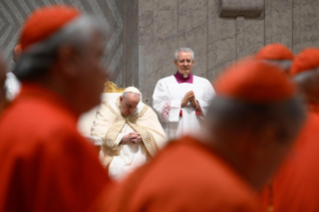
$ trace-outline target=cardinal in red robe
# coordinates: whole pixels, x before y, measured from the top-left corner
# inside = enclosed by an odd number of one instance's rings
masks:
[[[6,212],[15,211],[28,211],[32,212],[49,211],[61,212],[72,211],[87,211],[103,189],[108,187],[110,180],[99,162],[94,149],[90,143],[77,132],[77,120],[80,114],[98,104],[106,75],[98,62],[103,51],[100,31],[93,27],[95,23],[74,8],[65,6],[51,6],[38,9],[32,13],[23,26],[20,40],[22,51],[15,68],[15,73],[22,83],[21,93],[2,112],[0,122],[0,211]],[[83,31],[87,37],[81,38]],[[84,23],[91,24],[89,29]],[[79,36],[75,37],[76,32]]]
[[[319,172],[317,168],[319,161],[317,151],[319,148],[319,94],[319,76],[318,72],[319,64],[319,49],[309,48],[302,51],[294,60],[290,73],[293,79],[297,84],[302,94],[304,95],[305,103],[308,109],[307,116],[307,121],[294,147],[292,152],[273,178],[272,182],[268,185],[268,189],[263,190],[260,199],[266,210],[268,206],[268,211],[281,212],[295,212],[300,211],[315,212],[319,211]]]

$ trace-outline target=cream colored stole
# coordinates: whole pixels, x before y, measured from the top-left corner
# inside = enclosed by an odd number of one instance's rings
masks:
[[[128,117],[124,117],[116,111],[106,102],[107,107],[112,113],[116,115],[116,117],[112,125],[107,132],[104,141],[104,145],[102,145],[102,150],[104,154],[104,157],[102,161],[102,165],[106,166],[110,164],[114,156],[117,156],[119,153],[120,147],[114,144],[114,142],[126,123],[134,130],[138,132],[141,135],[142,141],[150,157],[154,156],[158,150],[158,148],[154,140],[152,135],[148,131],[148,130],[142,127],[138,126],[137,122],[138,118],[142,117],[148,109],[148,105],[144,105],[143,109],[140,112]],[[119,102],[117,102],[117,106],[119,107]]]

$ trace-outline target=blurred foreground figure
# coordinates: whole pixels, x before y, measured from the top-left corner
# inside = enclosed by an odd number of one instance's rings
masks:
[[[17,61],[21,55],[22,53],[22,49],[21,44],[17,44],[14,48],[12,52],[12,59],[14,62],[18,62]]]
[[[231,68],[219,78],[215,86],[217,95],[211,101],[205,121],[205,128],[199,137],[184,137],[179,140],[172,142],[166,147],[149,163],[139,169],[118,185],[104,201],[104,207],[101,211],[117,212],[124,211],[128,212],[147,211],[155,212],[160,211],[170,212],[177,211],[201,212],[208,211],[246,211],[257,211],[253,189],[259,188],[269,177],[286,153],[292,144],[292,141],[297,133],[304,118],[304,110],[301,102],[296,96],[294,87],[288,80],[285,75],[276,68],[259,61],[247,61]]]
[[[0,211],[87,211],[91,204],[110,180],[96,157],[94,149],[77,131],[76,125],[79,114],[88,110],[99,103],[106,75],[100,63],[103,50],[103,39],[104,33],[98,21],[93,17],[82,15],[74,8],[63,6],[43,7],[32,13],[23,26],[20,41],[23,53],[16,64],[15,74],[22,83],[22,89],[19,95],[3,112],[0,122],[0,134],[1,138],[0,147]]]
[[[273,208],[273,212],[298,212],[302,211],[309,212],[319,212],[319,173],[318,169],[319,161],[318,153],[319,145],[319,63],[319,49],[314,49],[310,48],[302,51],[295,59],[290,72],[293,76],[294,81],[295,81],[304,95],[308,108],[307,121],[303,130],[296,143],[292,152],[273,179],[270,189],[264,189],[262,195],[261,200],[263,204],[267,203],[269,208]]]
[[[273,43],[265,46],[256,54],[255,59],[261,60],[263,61],[277,66],[283,70],[288,74],[292,63],[294,58],[294,55],[291,50],[287,47],[281,44],[277,43]]]
[[[174,139],[179,138],[184,135],[193,133],[197,131],[201,128],[200,122],[205,115],[209,101],[214,94],[214,90],[211,84],[207,79],[193,75],[191,71],[195,62],[194,57],[194,52],[188,48],[181,48],[175,51],[174,61],[177,71],[174,75],[160,79],[157,83],[153,95],[153,106],[162,122],[165,131],[169,139]]]
[[[6,75],[7,71],[6,64],[4,59],[1,54],[0,57],[0,116],[1,118],[2,111],[8,103],[8,101],[6,97],[6,85],[5,87]],[[1,137],[0,135],[0,139],[1,141]]]
[[[7,73],[7,78],[5,83],[6,89],[6,95],[9,100],[12,100],[19,94],[21,85],[19,81],[14,74],[11,71]],[[12,52],[13,56],[12,60],[15,62],[17,62],[17,61],[20,56],[22,52],[21,45],[19,44],[15,46]]]
[[[167,140],[166,136],[155,112],[148,106],[141,102],[142,97],[140,91],[134,87],[128,87],[118,99],[102,103],[98,112],[92,128],[92,136],[96,136],[102,139],[102,143],[97,145],[101,146],[100,157],[103,166],[108,168],[109,176],[116,180],[120,180],[138,167],[145,163],[156,154],[159,148],[163,147]]]

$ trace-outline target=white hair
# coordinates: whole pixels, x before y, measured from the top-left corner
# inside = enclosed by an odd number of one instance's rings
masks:
[[[15,69],[15,73],[17,77],[21,80],[27,79],[31,79],[36,76],[44,74],[54,63],[57,57],[59,47],[66,44],[72,46],[77,52],[81,53],[85,51],[85,49],[95,33],[99,33],[104,39],[107,36],[108,32],[104,24],[100,21],[98,17],[90,15],[82,15],[68,23],[64,26],[56,33],[43,42],[37,43],[32,45],[26,49],[18,60]]]
[[[126,94],[129,93],[135,94],[140,96],[140,100],[142,99],[142,95],[140,91],[135,87],[131,86],[132,87],[127,87],[124,91],[122,95],[123,98],[126,97]]]
[[[175,51],[174,58],[176,62],[178,58],[178,53],[181,52],[190,52],[192,57],[192,61],[193,60],[195,59],[193,50],[189,48],[183,47],[178,49]]]

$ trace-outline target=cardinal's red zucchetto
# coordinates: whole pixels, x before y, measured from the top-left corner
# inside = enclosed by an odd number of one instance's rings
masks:
[[[319,49],[313,48],[306,48],[308,49],[304,49],[298,56],[297,55],[293,63],[290,71],[290,75],[294,75],[302,72],[307,71],[318,68],[319,66]]]
[[[253,103],[270,103],[274,102],[287,100],[295,95],[296,90],[295,86],[283,72],[283,71],[276,67],[265,63],[261,61],[249,59],[249,60],[242,61],[232,66],[228,69],[213,83],[217,95],[240,100]]]
[[[255,59],[276,60],[292,60],[294,59],[294,55],[289,48],[281,44],[277,43],[272,43],[274,44],[270,44],[264,47],[255,55]]]
[[[69,6],[58,5],[52,6],[44,7],[34,11],[25,22],[22,31],[20,41],[22,52],[28,47],[34,44],[45,40],[61,29],[64,25],[68,23],[80,15],[80,12],[76,9]]]

